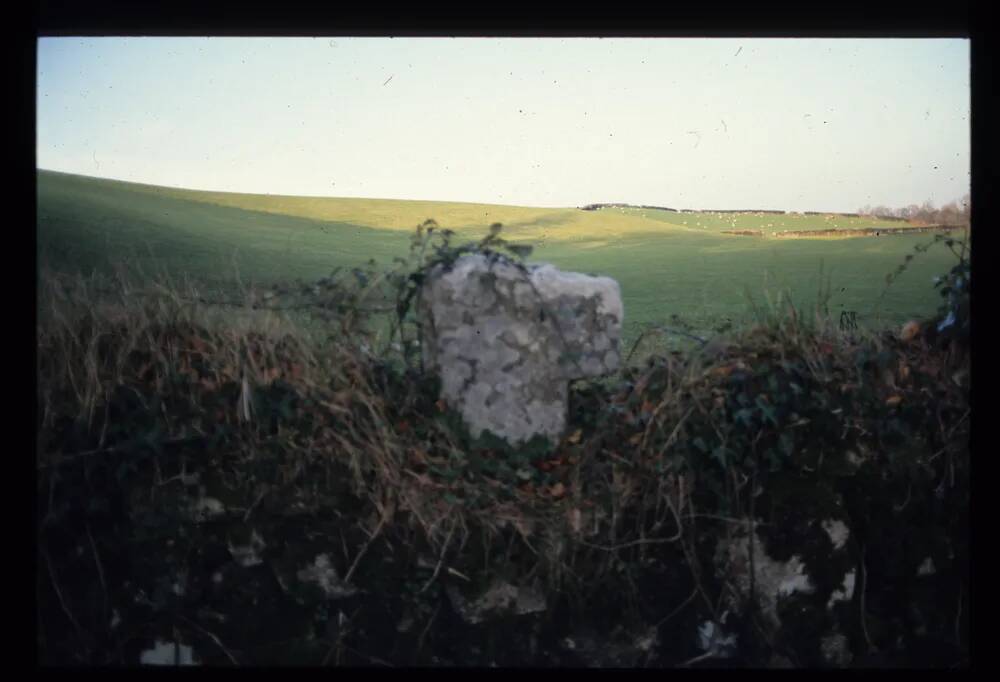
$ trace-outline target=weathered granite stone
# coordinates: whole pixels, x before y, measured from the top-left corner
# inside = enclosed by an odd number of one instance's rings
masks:
[[[817,594],[817,585],[808,570],[801,554],[792,554],[787,560],[779,561],[769,555],[759,529],[753,530],[752,559],[749,527],[738,527],[730,539],[722,538],[717,545],[714,563],[718,576],[731,587],[725,606],[735,611],[743,611],[753,593],[760,610],[763,624],[772,635],[795,628],[794,623],[784,623],[779,615],[781,603],[797,594],[810,596],[811,607],[821,609],[824,602],[830,619],[831,629],[823,634],[819,642],[823,665],[842,666],[849,664],[852,656],[847,638],[842,635],[841,624],[833,611],[840,602],[848,602],[853,598],[855,587],[855,570],[847,569],[824,601],[822,593]],[[828,519],[817,524],[828,536],[830,551],[826,559],[831,560],[846,553],[851,531],[842,520]]]
[[[570,635],[561,639],[560,648],[568,655],[569,660],[562,663],[571,667],[604,668],[621,668],[648,667],[660,657],[661,639],[657,626],[640,626],[626,627],[618,624],[610,632],[604,633],[596,631],[592,626],[582,623],[573,627]]]
[[[140,665],[170,665],[185,666],[200,665],[199,661],[194,656],[192,647],[176,641],[164,641],[157,639],[152,648],[140,653]]]
[[[324,553],[317,556],[312,564],[297,572],[298,580],[316,584],[328,598],[333,599],[345,598],[354,595],[357,591],[354,587],[343,582],[332,565],[328,554]]]
[[[820,646],[821,651],[824,661],[830,665],[836,667],[847,667],[853,661],[853,657],[848,638],[842,633],[836,632],[822,638]]]
[[[781,625],[777,609],[778,601],[797,592],[811,593],[814,589],[800,557],[796,555],[783,562],[774,560],[763,550],[764,544],[759,534],[755,531],[753,559],[754,573],[753,577],[754,591],[765,620],[776,631]],[[729,605],[738,611],[751,594],[750,555],[750,535],[744,531],[737,534],[732,541],[721,540],[716,551],[715,562],[719,575],[727,577],[735,592]]]
[[[519,616],[543,612],[547,609],[545,597],[543,593],[533,588],[523,586],[519,587],[498,579],[474,600],[467,599],[455,585],[448,585],[445,591],[453,607],[465,622],[472,625],[482,623],[503,615],[515,615]]]
[[[425,367],[440,374],[444,399],[459,411],[474,438],[487,430],[515,445],[539,435],[555,440],[562,435],[566,421],[569,380],[598,376],[615,371],[620,365],[620,339],[623,310],[619,286],[613,279],[560,271],[551,265],[525,266],[479,254],[464,254],[449,269],[439,266],[430,272],[422,291],[419,307],[424,329],[423,348]]]
[[[778,601],[797,592],[812,594],[816,588],[807,572],[801,556],[793,555],[786,561],[775,561],[764,549],[764,541],[756,530],[753,556],[755,592],[765,618],[776,629],[781,625],[778,615]],[[737,609],[737,602],[744,601],[750,596],[751,579],[749,571],[750,561],[750,540],[749,535],[743,527],[730,542],[720,541],[716,553],[715,562],[720,574],[728,577],[736,591],[736,601],[731,605]],[[851,532],[842,521],[830,519],[822,522],[821,527],[829,536],[834,553],[843,551]],[[855,589],[855,571],[847,570],[840,585],[834,588],[827,601],[827,608],[832,609],[838,602],[851,600]]]

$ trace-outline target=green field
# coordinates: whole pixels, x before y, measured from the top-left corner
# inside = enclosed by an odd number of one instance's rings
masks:
[[[175,272],[184,272],[209,284],[224,286],[238,270],[243,281],[258,284],[323,277],[335,266],[357,266],[372,258],[388,268],[394,257],[407,255],[412,229],[428,217],[457,232],[459,241],[483,237],[490,223],[502,222],[506,238],[535,245],[531,260],[551,262],[561,268],[611,276],[621,284],[626,313],[625,338],[628,344],[648,324],[667,323],[675,314],[706,335],[727,319],[737,324],[749,316],[748,296],[758,302],[787,290],[798,305],[811,308],[823,283],[830,284],[829,309],[836,317],[842,309],[856,312],[858,324],[881,328],[934,312],[939,300],[931,279],[947,271],[956,259],[940,245],[917,257],[883,296],[886,278],[916,246],[934,238],[928,234],[842,239],[762,239],[721,234],[721,230],[819,230],[902,225],[906,223],[827,215],[675,212],[647,209],[537,208],[443,202],[275,196],[193,191],[112,181],[39,170],[37,177],[37,245],[40,261],[59,269],[100,269],[117,260],[153,260]]]

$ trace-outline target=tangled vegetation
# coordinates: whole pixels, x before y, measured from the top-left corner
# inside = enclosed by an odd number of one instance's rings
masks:
[[[518,261],[531,251],[501,239],[499,224],[480,242],[454,247],[449,233],[428,222],[415,233],[410,257],[388,273],[369,267],[337,272],[314,284],[250,291],[234,305],[220,306],[190,284],[123,270],[113,276],[41,273],[38,326],[38,642],[44,663],[135,664],[155,640],[186,642],[205,664],[490,665],[772,665],[777,658],[797,666],[827,665],[812,636],[830,624],[826,604],[847,567],[827,562],[819,522],[841,519],[852,531],[844,562],[858,568],[858,587],[843,608],[853,665],[964,665],[969,656],[969,267],[965,243],[943,236],[934,240],[957,250],[957,265],[936,283],[943,298],[939,315],[896,334],[845,333],[820,307],[810,315],[780,299],[750,327],[727,331],[689,350],[647,355],[610,379],[572,385],[570,427],[561,443],[511,448],[490,437],[472,440],[438,395],[438,382],[420,366],[420,332],[412,303],[429,268],[475,250]],[[789,625],[775,637],[754,612],[723,615],[734,586],[712,569],[718,542],[751,525],[774,559],[800,554],[817,589],[780,612]],[[460,605],[499,579],[541,593],[546,607],[471,622]],[[739,635],[740,649],[726,658],[700,647],[696,634],[704,622],[725,623]]]

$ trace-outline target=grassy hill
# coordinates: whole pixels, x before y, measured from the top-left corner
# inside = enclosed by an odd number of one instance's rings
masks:
[[[804,239],[757,239],[721,234],[725,230],[820,230],[903,225],[897,221],[882,221],[845,216],[759,213],[677,212],[648,209],[605,209],[594,211],[443,202],[277,196],[195,191],[106,180],[39,170],[38,175],[37,243],[39,260],[58,269],[101,268],[120,259],[151,261],[221,287],[232,280],[237,269],[242,280],[259,284],[324,277],[335,266],[356,266],[372,258],[384,266],[408,251],[410,231],[428,217],[457,232],[459,239],[478,239],[492,222],[503,222],[505,237],[535,245],[531,260],[546,261],[566,269],[610,275],[621,283],[626,312],[626,342],[631,342],[647,324],[668,322],[674,314],[705,335],[728,320],[737,323],[749,314],[748,298],[759,302],[786,289],[797,304],[811,308],[824,281],[830,286],[830,312],[855,311],[859,324],[880,326],[931,313],[939,302],[930,280],[948,269],[955,259],[941,247],[915,258],[884,296],[885,279],[917,245],[930,241],[930,234],[832,240]]]

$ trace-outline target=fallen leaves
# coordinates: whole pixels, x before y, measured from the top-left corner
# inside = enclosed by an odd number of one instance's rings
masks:
[[[580,534],[582,530],[583,524],[582,511],[578,508],[575,508],[567,510],[567,519],[572,530],[576,534]]]
[[[713,378],[726,378],[736,369],[736,365],[722,365],[711,369],[709,373]]]
[[[544,472],[549,472],[557,468],[565,465],[571,462],[572,460],[562,455],[556,455],[554,458],[546,460],[539,461],[534,464],[536,468]]]
[[[900,339],[905,342],[909,342],[916,338],[921,333],[921,325],[916,321],[912,320],[904,324],[900,332]]]

